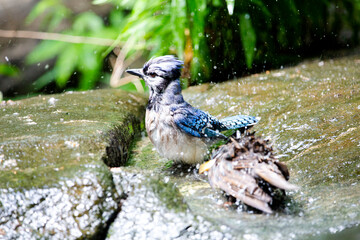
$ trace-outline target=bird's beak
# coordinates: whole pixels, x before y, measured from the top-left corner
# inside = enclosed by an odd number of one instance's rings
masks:
[[[144,77],[142,69],[130,69],[126,70],[127,73],[137,76],[141,78],[142,78]]]

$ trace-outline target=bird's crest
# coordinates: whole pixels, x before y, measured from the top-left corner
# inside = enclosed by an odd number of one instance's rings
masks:
[[[145,75],[149,75],[154,74],[158,75],[166,79],[171,79],[171,80],[179,78],[181,74],[181,70],[183,66],[183,61],[179,60],[174,56],[170,55],[165,55],[167,56],[163,56],[150,59],[149,61],[144,64],[143,71]]]

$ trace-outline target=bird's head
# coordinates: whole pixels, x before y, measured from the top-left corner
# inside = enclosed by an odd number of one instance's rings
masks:
[[[163,91],[167,87],[169,83],[180,78],[183,62],[179,60],[175,57],[171,55],[162,56],[150,59],[149,61],[145,63],[142,69],[129,69],[125,72],[137,76],[145,80],[146,84],[154,91]]]

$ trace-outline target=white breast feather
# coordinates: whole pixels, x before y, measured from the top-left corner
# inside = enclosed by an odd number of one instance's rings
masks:
[[[189,164],[194,164],[203,162],[207,154],[208,149],[206,144],[203,139],[191,136],[179,130],[172,120],[172,117],[169,110],[162,109],[161,114],[157,114],[154,112],[146,111],[146,127],[148,135],[150,139],[156,148],[160,155],[170,160],[174,160],[176,162],[181,162]]]

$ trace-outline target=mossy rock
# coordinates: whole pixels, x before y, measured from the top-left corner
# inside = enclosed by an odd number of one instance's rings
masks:
[[[0,111],[0,236],[9,239],[21,238],[26,239],[62,239],[93,238],[104,237],[110,224],[120,209],[120,197],[115,188],[112,176],[104,160],[111,166],[118,166],[126,162],[131,142],[136,132],[140,132],[140,125],[143,120],[146,100],[143,96],[116,90],[97,90],[84,92],[67,92],[63,94],[35,97],[19,101],[1,103]]]

